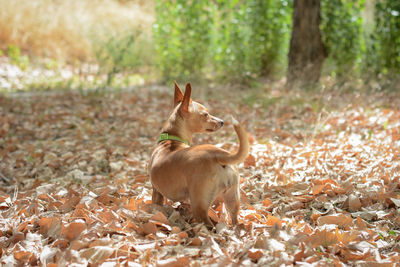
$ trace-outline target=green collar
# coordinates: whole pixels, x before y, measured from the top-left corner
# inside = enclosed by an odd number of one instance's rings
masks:
[[[166,140],[173,140],[185,143],[186,145],[190,146],[189,142],[178,137],[173,135],[169,135],[168,133],[161,133],[159,138],[158,141],[159,142]]]

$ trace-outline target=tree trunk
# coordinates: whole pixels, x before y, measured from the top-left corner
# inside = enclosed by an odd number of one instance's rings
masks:
[[[294,0],[293,15],[293,21],[292,34],[290,44],[290,49],[288,57],[289,61],[287,80],[289,86],[297,85],[302,86],[316,83],[319,79],[323,63],[326,56],[326,50],[322,41],[321,35],[319,27],[320,23],[320,0]]]

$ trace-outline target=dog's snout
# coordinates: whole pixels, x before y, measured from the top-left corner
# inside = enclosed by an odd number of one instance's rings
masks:
[[[221,128],[224,124],[224,121],[222,119],[220,122],[220,123]]]

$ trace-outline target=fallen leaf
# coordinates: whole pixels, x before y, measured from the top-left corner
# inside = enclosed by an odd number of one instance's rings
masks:
[[[295,262],[300,261],[302,260],[305,254],[304,253],[304,243],[301,243],[300,247],[301,248],[297,250],[294,256],[294,260]]]
[[[343,214],[337,214],[333,215],[328,215],[319,217],[317,220],[318,225],[333,224],[337,225],[340,227],[347,227],[352,225],[352,220],[350,216],[347,216]]]
[[[249,249],[248,252],[248,256],[253,262],[257,262],[263,255],[263,254],[262,250],[258,249],[256,249],[252,248],[254,249]]]
[[[392,198],[389,199],[394,203],[396,207],[400,207],[400,199]]]
[[[186,257],[181,257],[177,259],[173,258],[168,259],[164,260],[160,260],[157,262],[157,266],[162,267],[185,267],[190,265],[190,261],[188,257],[184,256]]]
[[[41,218],[38,222],[39,227],[40,225],[40,229],[39,231],[40,233],[54,238],[58,237],[61,233],[61,222],[59,218],[53,217],[49,217],[51,218]]]
[[[157,228],[155,224],[151,222],[147,222],[149,223],[141,224],[143,225],[139,226],[138,231],[139,233],[145,235],[152,234],[156,234],[157,232]]]
[[[73,222],[68,225],[69,226],[64,227],[62,233],[65,238],[70,241],[71,241],[79,237],[80,234],[86,229],[86,225],[84,223],[80,222]]]
[[[255,167],[256,163],[255,157],[251,154],[249,154],[246,158],[244,162],[244,167],[247,168],[251,167]]]
[[[270,226],[277,225],[280,227],[281,227],[284,222],[280,219],[274,216],[270,215],[268,215],[265,224]]]
[[[192,239],[189,243],[190,246],[201,246],[202,244],[202,240],[198,237],[196,237]]]
[[[319,246],[327,247],[326,248],[331,246],[332,245],[337,243],[338,241],[337,235],[333,233],[325,230],[321,230],[323,231],[318,231],[309,237],[309,241],[312,245],[313,249]]]
[[[99,264],[106,260],[107,259],[114,253],[115,249],[107,246],[97,246],[86,249],[82,249],[79,253],[80,256],[87,259],[90,264]]]
[[[361,204],[360,200],[359,199],[356,195],[352,194],[349,197],[349,210],[352,212],[361,210],[362,205]]]
[[[317,195],[321,193],[325,187],[325,184],[316,184],[318,185],[314,185],[312,189],[312,193],[313,195]]]
[[[32,253],[31,252],[23,251],[18,251],[20,252],[15,252],[14,254],[14,258],[19,261],[21,261],[25,263],[28,263],[30,260],[32,256]]]
[[[63,212],[68,212],[74,209],[79,202],[80,202],[81,198],[80,196],[71,196],[59,209]]]
[[[162,212],[157,212],[157,213],[153,215],[150,219],[154,221],[155,221],[168,225],[170,225],[170,223],[166,217]]]

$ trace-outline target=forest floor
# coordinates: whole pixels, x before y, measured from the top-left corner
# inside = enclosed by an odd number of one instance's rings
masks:
[[[151,207],[151,187],[147,174],[147,163],[161,127],[171,110],[173,87],[145,86],[118,92],[94,91],[71,91],[0,95],[0,263],[6,266],[14,265],[80,266],[111,266],[115,263],[132,266],[150,265],[175,266],[233,265],[237,264],[271,266],[313,263],[320,265],[339,266],[348,265],[369,266],[373,263],[384,263],[388,266],[400,261],[400,96],[394,93],[327,91],[284,91],[280,85],[246,90],[225,88],[205,89],[192,84],[195,99],[208,105],[212,114],[227,120],[231,114],[241,121],[250,134],[251,145],[250,156],[240,165],[242,203],[238,226],[231,227],[223,203],[216,203],[208,215],[218,224],[212,232],[191,220],[190,205],[168,202],[161,212]],[[232,125],[228,124],[214,134],[196,136],[194,144],[213,143],[233,152],[238,147]]]

